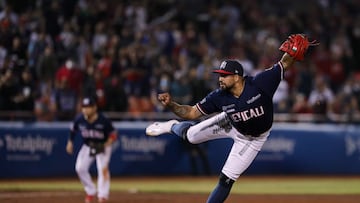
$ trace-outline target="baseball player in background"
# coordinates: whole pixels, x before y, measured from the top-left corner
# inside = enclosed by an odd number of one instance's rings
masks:
[[[82,101],[82,113],[76,117],[71,126],[69,138],[66,147],[67,154],[73,154],[73,143],[75,136],[79,133],[83,139],[83,143],[77,157],[75,167],[78,176],[86,192],[85,203],[91,203],[97,195],[99,203],[105,202],[109,199],[110,183],[110,177],[109,164],[111,156],[111,146],[117,138],[117,133],[110,120],[97,110],[96,99],[89,97],[85,97]],[[93,182],[89,171],[91,164],[96,160],[98,176],[97,183],[97,189]]]
[[[191,121],[182,121],[172,120],[165,122],[156,122],[150,125],[146,129],[147,136],[156,136],[163,134],[171,133],[176,135],[191,143],[196,144],[211,140],[222,138],[232,138],[234,141],[230,152],[220,174],[218,183],[208,198],[207,203],[221,203],[225,201],[229,194],[233,184],[248,167],[253,161],[267,139],[269,135],[273,122],[273,105],[272,98],[281,80],[283,79],[285,71],[292,66],[295,61],[302,60],[309,46],[318,45],[314,42],[309,42],[308,38],[302,34],[295,34],[289,36],[282,44],[279,49],[285,52],[279,62],[253,77],[243,75],[244,70],[241,64],[235,60],[227,60],[223,61],[218,69],[213,71],[219,75],[218,79],[220,88],[217,89],[208,94],[205,98],[193,106],[179,104],[173,101],[169,93],[162,93],[158,95],[159,101],[179,117]],[[194,122],[194,120],[214,113],[218,113],[216,115],[198,123]]]

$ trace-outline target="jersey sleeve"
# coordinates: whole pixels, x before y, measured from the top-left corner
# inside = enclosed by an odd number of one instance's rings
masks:
[[[76,118],[70,125],[70,127],[69,140],[73,141],[76,135],[76,133],[78,130],[78,124],[79,118]]]
[[[105,130],[108,137],[113,131],[114,133],[115,129],[112,122],[109,118],[105,118],[106,123],[105,128]]]
[[[214,104],[217,102],[213,102],[219,97],[220,90],[218,89],[214,91],[213,91],[206,96],[206,97],[196,104],[196,106],[200,112],[204,115],[206,115],[211,114],[215,112],[218,112],[222,109],[219,109],[217,105]]]
[[[266,94],[271,97],[273,96],[275,92],[278,87],[280,82],[284,77],[284,70],[280,62],[270,67],[272,68],[267,69],[264,71],[257,74],[253,79],[253,83]]]
[[[70,125],[70,131],[73,132],[77,131],[78,129],[79,118],[76,118]]]

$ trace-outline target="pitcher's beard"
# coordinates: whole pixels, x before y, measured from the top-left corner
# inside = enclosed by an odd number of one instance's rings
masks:
[[[219,85],[220,89],[224,90],[228,90],[230,88],[223,83],[220,83]]]
[[[226,85],[222,83],[219,83],[219,85],[220,89],[225,90],[227,89]]]

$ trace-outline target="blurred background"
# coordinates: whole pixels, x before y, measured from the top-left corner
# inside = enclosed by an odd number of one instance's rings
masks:
[[[283,121],[360,122],[360,2],[356,0],[309,0],[297,1],[275,0],[200,0],[196,1],[186,0],[131,0],[125,1],[105,0],[0,0],[0,119],[8,121],[63,121],[72,120],[75,114],[79,112],[79,102],[84,95],[95,95],[98,99],[98,106],[115,120],[135,120],[166,119],[173,116],[160,106],[156,98],[158,92],[170,91],[177,102],[187,104],[194,104],[218,86],[216,76],[210,72],[225,58],[234,58],[240,60],[244,67],[247,75],[252,75],[271,66],[278,61],[282,53],[277,48],[291,33],[304,33],[320,42],[320,46],[310,50],[304,61],[296,64],[286,75],[274,97],[276,120]]]
[[[115,121],[121,136],[114,150],[116,164],[112,165],[115,174],[167,174],[190,173],[217,174],[225,157],[227,141],[201,145],[200,149],[192,146],[179,145],[180,141],[170,137],[149,139],[143,132],[149,121],[172,119],[176,116],[158,104],[157,93],[168,91],[178,103],[193,105],[209,92],[218,87],[216,75],[211,72],[226,58],[238,59],[243,65],[246,75],[251,75],[270,67],[279,60],[282,54],[278,48],[288,35],[295,33],[304,33],[321,43],[315,48],[310,47],[304,61],[296,63],[286,74],[274,96],[275,122],[273,134],[249,172],[286,173],[358,173],[360,169],[360,64],[360,0],[304,0],[300,1],[274,0],[79,0],[0,0],[0,121],[0,156],[2,175],[8,177],[74,174],[73,160],[66,155],[64,150],[68,131],[68,124],[80,110],[79,100],[86,95],[97,96],[98,108]],[[196,171],[193,164],[199,164],[205,168],[203,172]],[[44,173],[37,168],[52,170]],[[158,164],[166,166],[158,170]],[[29,169],[25,174],[23,166]]]

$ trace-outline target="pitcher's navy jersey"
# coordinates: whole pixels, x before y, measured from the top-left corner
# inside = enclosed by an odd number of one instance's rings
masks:
[[[197,108],[205,115],[217,112],[226,112],[233,126],[242,134],[256,136],[268,131],[271,127],[273,122],[273,105],[272,98],[280,82],[283,78],[283,69],[279,62],[271,68],[259,73],[254,77],[246,76],[243,92],[238,98],[234,96],[229,92],[225,90],[218,89],[208,94],[203,100],[196,104]]]
[[[110,120],[103,115],[102,113],[98,113],[98,117],[93,123],[89,123],[89,122],[85,120],[84,115],[82,114],[77,117],[72,124],[71,129],[72,132],[79,132],[81,135],[83,139],[85,144],[88,144],[90,140],[91,141],[96,142],[100,142],[104,143],[115,129],[112,124]]]

